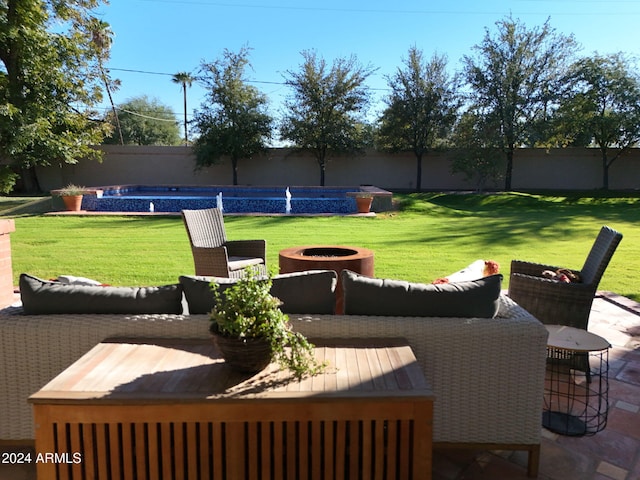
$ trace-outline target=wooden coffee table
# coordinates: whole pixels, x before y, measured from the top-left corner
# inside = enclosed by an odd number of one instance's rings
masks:
[[[432,393],[408,344],[401,340],[317,341],[315,352],[318,359],[329,363],[325,373],[296,382],[273,364],[256,376],[241,375],[228,368],[211,342],[204,340],[118,340],[102,342],[31,397],[36,425],[36,452],[55,454],[54,461],[37,464],[38,478],[55,479],[105,478],[145,479],[344,478],[431,478]]]

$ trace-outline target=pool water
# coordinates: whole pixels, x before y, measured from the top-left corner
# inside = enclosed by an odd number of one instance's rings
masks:
[[[346,214],[357,212],[355,198],[346,193],[360,191],[360,187],[243,187],[219,186],[147,186],[134,185],[122,186],[91,187],[92,190],[102,191],[102,195],[85,195],[82,208],[89,211],[122,212],[179,212],[184,209],[199,209],[216,207],[220,201],[220,193],[224,213],[232,213],[317,214],[321,213]],[[287,188],[290,193],[290,211],[287,211]]]

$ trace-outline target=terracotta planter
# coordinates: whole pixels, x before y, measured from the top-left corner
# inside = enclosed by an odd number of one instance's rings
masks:
[[[74,195],[70,196],[62,196],[63,201],[65,205],[67,211],[79,211],[81,210],[83,195]]]
[[[356,197],[356,199],[357,209],[358,213],[369,213],[373,199],[372,197]]]

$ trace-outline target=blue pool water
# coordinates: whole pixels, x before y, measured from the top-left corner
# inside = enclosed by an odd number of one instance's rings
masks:
[[[222,186],[148,186],[134,185],[122,186],[92,187],[103,191],[102,196],[85,195],[82,208],[89,211],[149,212],[151,208],[156,212],[179,212],[184,209],[197,209],[217,207],[222,193],[222,205],[225,213],[280,213],[303,214],[323,213],[346,214],[357,212],[355,198],[346,193],[359,191],[360,187],[289,187],[290,197],[290,212],[287,212],[286,187],[244,187]]]

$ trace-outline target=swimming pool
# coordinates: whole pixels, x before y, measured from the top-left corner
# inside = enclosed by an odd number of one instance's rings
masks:
[[[184,209],[198,209],[222,206],[224,213],[323,214],[347,214],[356,212],[355,192],[363,191],[361,187],[279,187],[215,186],[166,186],[127,185],[123,186],[112,186],[92,187],[87,190],[96,190],[97,195],[84,195],[82,209],[90,211],[119,212],[164,212],[177,213]],[[390,193],[376,188],[376,191],[390,195]]]

